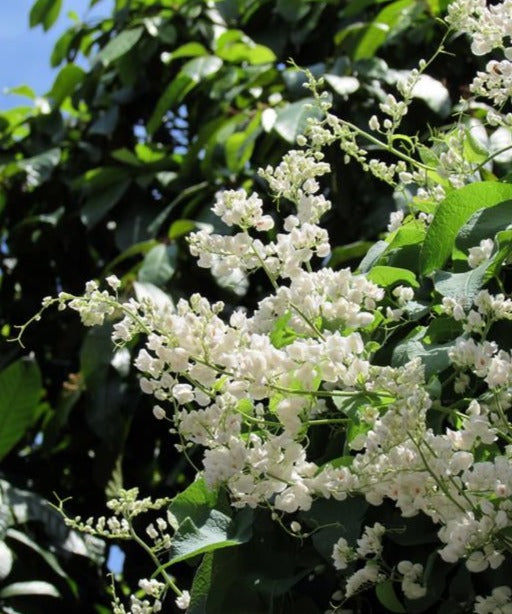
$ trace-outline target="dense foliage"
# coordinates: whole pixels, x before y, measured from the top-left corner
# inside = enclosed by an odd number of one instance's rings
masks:
[[[205,256],[209,232],[222,226],[209,209],[219,188],[265,189],[256,168],[276,165],[313,118],[329,124],[333,136],[309,142],[315,151],[322,147],[332,173],[318,172],[323,195],[333,204],[325,222],[334,250],[322,239],[314,248],[330,268],[357,262],[371,248],[360,265],[372,288],[363,311],[382,304],[377,316],[362,314],[361,322],[315,314],[307,331],[287,307],[274,310],[268,336],[275,350],[292,347],[311,335],[338,332],[349,339],[361,327],[365,346],[358,357],[379,368],[418,357],[427,365],[425,388],[419,366],[407,375],[442,408],[432,428],[459,427],[444,419],[454,400],[452,350],[465,317],[453,306],[439,317],[441,297],[466,298],[465,311],[484,283],[507,283],[500,272],[509,255],[505,202],[507,151],[487,161],[511,139],[508,128],[485,131],[486,107],[481,103],[468,107],[461,129],[437,134],[426,144],[427,131],[446,121],[480,62],[465,53],[460,63],[435,62],[407,89],[407,116],[387,95],[404,95],[403,86],[419,58],[433,53],[447,30],[433,19],[446,8],[443,3],[400,0],[393,2],[198,2],[116,2],[111,18],[96,23],[78,22],[57,42],[51,63],[62,67],[49,93],[29,107],[2,113],[2,331],[5,339],[37,310],[42,297],[61,291],[80,293],[87,280],[117,273],[125,293],[141,302],[147,333],[159,320],[143,301],[151,298],[159,314],[198,290],[212,302],[224,300],[223,321],[213,314],[218,331],[241,304],[252,310],[271,292],[282,271],[262,271],[254,260],[224,264]],[[4,585],[0,596],[11,611],[45,611],[46,606],[26,595],[47,595],[53,609],[92,611],[108,608],[110,589],[101,572],[107,552],[101,534],[84,538],[68,528],[46,502],[72,495],[65,512],[101,516],[106,499],[136,484],[144,495],[172,497],[196,474],[186,457],[172,447],[165,429],[151,418],[151,407],[129,362],[142,343],[130,332],[112,355],[108,325],[84,334],[78,322],[66,312],[46,313],[44,325],[29,327],[22,341],[36,359],[20,360],[23,350],[6,342],[0,381],[3,391],[1,442]],[[191,584],[200,553],[208,552],[194,578],[193,612],[323,611],[338,583],[331,559],[333,544],[343,537],[352,545],[372,519],[386,524],[393,557],[399,556],[396,546],[421,546],[423,565],[429,552],[435,588],[414,611],[426,611],[441,599],[449,612],[462,601],[456,587],[469,580],[463,564],[451,566],[438,561],[436,527],[422,515],[404,523],[393,504],[374,509],[358,497],[290,508],[271,499],[283,526],[273,524],[266,509],[231,513],[225,491],[211,492],[199,481],[172,501],[173,563],[191,559],[180,572],[180,586]],[[325,411],[343,411],[343,418],[319,417],[316,428],[294,431],[291,438],[309,442],[306,458],[320,468],[329,462],[337,472],[354,461],[350,443],[368,432],[372,420],[359,418],[359,411],[377,400],[381,409],[393,404],[391,391],[374,396],[361,384],[346,403],[328,402]],[[262,222],[268,242],[280,241],[271,226],[292,213],[300,185],[286,191],[268,169],[266,178],[279,202],[279,215]],[[354,608],[398,608],[389,575],[380,578],[378,592],[355,596]],[[131,591],[152,572],[151,561],[128,556],[121,581]],[[252,418],[294,429],[278,406],[285,399],[261,393],[265,412]],[[31,12],[31,23],[49,28],[59,11],[59,1],[37,0]],[[393,210],[409,200],[418,186],[422,189],[403,225],[395,214],[390,236],[372,245]],[[305,75],[289,58],[322,78],[333,108],[313,90],[304,89]],[[319,390],[331,390],[317,373],[307,394],[301,383],[296,396],[317,399]],[[252,391],[241,407],[244,438],[249,438]],[[186,237],[204,265],[213,266],[213,277],[193,268]],[[278,261],[290,261],[285,277],[294,281],[300,267],[292,252]],[[496,239],[478,247],[476,268],[467,271],[468,249],[476,249],[480,240]],[[217,214],[243,206],[244,198],[234,196],[230,205],[217,201]],[[173,398],[187,404],[192,393],[182,381]],[[490,182],[449,194],[438,208],[439,200],[459,186],[479,179]],[[449,51],[467,48],[465,39],[450,34]],[[497,205],[492,224],[484,213],[468,222],[472,213]],[[484,335],[501,335],[501,325],[488,321]],[[476,594],[501,583],[492,578],[475,587]],[[391,126],[372,118],[380,103]],[[210,488],[229,479],[205,472]],[[190,462],[201,465],[203,452],[194,444]],[[382,165],[369,164],[364,153],[377,154]],[[474,383],[473,398],[484,393],[485,384]],[[464,213],[454,218],[451,211],[462,202]],[[136,547],[121,541],[122,548],[130,555]],[[306,246],[302,263],[308,263],[312,246]],[[410,188],[396,191],[397,177]],[[296,521],[280,514],[300,511]],[[132,514],[126,500],[119,513]],[[398,157],[405,166],[388,167]],[[98,298],[92,284],[89,299]]]

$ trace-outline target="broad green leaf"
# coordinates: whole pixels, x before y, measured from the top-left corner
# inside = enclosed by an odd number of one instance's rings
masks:
[[[451,113],[452,105],[448,89],[439,81],[423,73],[419,78],[412,91],[413,97],[424,101],[430,109],[442,117],[446,117]]]
[[[0,460],[5,457],[16,444],[24,435],[26,431],[34,422],[38,415],[39,402],[42,390],[42,383],[39,368],[35,362],[23,360],[19,360],[10,365],[0,373]]]
[[[139,281],[152,283],[157,286],[164,286],[174,274],[176,266],[177,256],[177,249],[175,245],[167,246],[163,244],[159,244],[151,249],[146,255],[138,274]]]
[[[291,328],[288,325],[292,315],[291,311],[286,311],[280,316],[275,321],[269,336],[271,344],[278,349],[290,344],[297,339],[297,333]]]
[[[218,549],[235,546],[247,542],[252,534],[252,523],[253,511],[247,508],[236,514],[234,519],[226,514],[231,512],[228,504],[220,505],[217,492],[208,490],[203,480],[198,480],[193,483],[183,492],[173,499],[169,508],[170,512],[178,524],[178,528],[173,538],[169,564],[188,559],[203,553],[211,552]],[[222,507],[226,511],[221,511],[218,507]]]
[[[479,245],[480,241],[484,239],[494,239],[496,233],[507,228],[512,225],[512,200],[508,200],[491,207],[482,209],[473,214],[467,223],[462,226],[456,238],[456,244],[459,249],[467,252],[468,249]]]
[[[367,25],[360,33],[359,39],[354,49],[353,56],[354,60],[359,60],[373,57],[380,46],[386,42],[386,41],[397,27],[402,27],[405,19],[414,7],[414,3],[410,0],[396,0],[381,10],[376,17],[374,21]]]
[[[60,70],[55,80],[51,89],[48,93],[47,96],[53,100],[55,106],[60,106],[63,101],[74,92],[78,84],[79,84],[83,81],[85,74],[84,70],[75,64],[68,64]]]
[[[29,184],[34,187],[40,185],[50,177],[55,167],[59,164],[61,157],[61,150],[58,148],[52,148],[52,149],[30,158],[28,158],[19,162],[19,167],[26,171],[29,180]]]
[[[375,589],[377,597],[381,603],[386,609],[388,611],[399,614],[405,614],[406,610],[398,598],[395,591],[392,579],[388,579],[376,585]]]
[[[215,507],[218,499],[218,495],[217,491],[209,489],[202,478],[195,481],[182,492],[174,497],[170,505],[169,510],[175,517],[179,523],[183,522],[188,516],[199,523],[200,519],[204,517],[204,509],[208,510]]]
[[[190,592],[191,600],[188,610],[189,614],[206,614],[208,597],[210,590],[212,586],[213,572],[214,553],[210,552],[205,554],[194,576],[192,587]]]
[[[104,65],[107,66],[124,55],[132,49],[140,39],[144,30],[143,26],[125,30],[109,41],[107,45],[99,52],[95,58],[96,62],[100,62]]]
[[[2,581],[8,576],[11,571],[14,558],[11,550],[4,541],[0,541],[0,581]]]
[[[272,129],[279,134],[284,140],[291,144],[295,143],[298,136],[304,133],[307,126],[308,118],[318,118],[322,115],[313,98],[306,98],[290,104],[277,112],[277,116]]]
[[[116,128],[119,117],[119,107],[116,105],[111,105],[108,109],[100,111],[96,120],[91,125],[89,128],[89,134],[104,135],[102,136],[110,137]]]
[[[248,64],[255,65],[273,62],[277,59],[274,53],[270,48],[260,44],[257,44],[248,36],[240,30],[231,29],[226,31],[220,35],[216,42],[216,55],[226,61],[232,63],[238,63],[247,62]]]
[[[465,131],[465,137],[463,147],[464,153],[464,157],[470,162],[478,164],[482,163],[487,159],[489,155],[487,134],[485,129],[481,124],[473,125],[470,124]],[[485,136],[485,140],[483,141],[479,138],[481,128],[483,128],[483,135]]]
[[[453,345],[451,342],[444,344],[427,344],[423,342],[424,330],[415,338],[407,340],[405,340],[397,345],[393,351],[392,364],[395,366],[400,366],[415,358],[420,358],[425,367],[425,374],[427,379],[433,375],[442,372],[450,366],[451,362],[448,354]]]
[[[37,0],[32,7],[30,11],[29,20],[30,27],[34,27],[41,23],[46,32],[55,22],[58,19],[62,5],[62,0]]]
[[[490,262],[485,262],[476,268],[463,273],[452,273],[444,271],[437,271],[433,276],[434,288],[443,296],[450,297],[462,302],[467,305],[471,305],[476,295],[481,289],[486,279],[486,275]]]
[[[369,271],[380,259],[387,250],[389,246],[388,242],[379,240],[370,248],[359,265],[358,271],[365,273]]]
[[[140,301],[147,299],[151,301],[158,309],[161,314],[167,311],[174,311],[174,305],[170,296],[152,283],[147,282],[133,281],[133,287],[137,300]]]
[[[417,220],[413,220],[410,222],[406,223],[389,236],[387,239],[389,243],[388,252],[405,246],[420,244],[424,239],[426,235],[426,231],[424,225]]]
[[[163,63],[168,64],[174,59],[190,57],[195,57],[208,55],[208,50],[201,43],[195,42],[190,42],[182,45],[176,49],[172,52],[163,52],[161,58]]]
[[[8,598],[19,597],[30,595],[49,596],[58,598],[61,597],[60,593],[54,585],[44,581],[27,581],[23,582],[15,582],[0,589],[0,597],[6,599]]]
[[[495,238],[498,248],[496,254],[492,257],[490,262],[488,265],[485,276],[485,282],[489,281],[492,277],[498,275],[503,264],[509,261],[512,254],[512,230],[505,230],[497,233]]]
[[[68,29],[62,34],[55,44],[51,55],[50,62],[51,66],[54,68],[61,64],[61,62],[65,59],[68,52],[70,46],[73,40],[76,35],[76,31],[73,29]]]
[[[152,136],[159,126],[165,113],[170,108],[182,101],[185,96],[197,85],[203,80],[213,76],[221,67],[223,63],[221,59],[215,56],[208,55],[195,58],[186,63],[175,78],[171,82],[160,97],[150,118],[147,123],[147,131]]]
[[[139,167],[141,166],[141,162],[137,156],[133,152],[127,148],[121,148],[113,151],[110,154],[112,158],[120,162],[133,166]]]
[[[22,85],[20,86],[12,87],[4,89],[4,93],[8,95],[16,95],[25,97],[31,99],[29,100],[33,100],[37,97],[33,89],[27,85]]]
[[[440,204],[425,237],[420,256],[420,267],[423,274],[429,274],[436,270],[441,268],[450,256],[457,235],[461,227],[467,222],[471,215],[480,209],[491,207],[512,197],[512,184],[506,184],[495,182],[478,182],[466,186],[450,193]]]
[[[319,499],[315,500],[309,511],[299,513],[299,521],[314,530],[312,539],[314,547],[321,556],[331,565],[333,546],[340,537],[345,537],[350,544],[354,544],[361,534],[361,526],[369,506],[363,497],[355,496],[342,501]]]
[[[203,553],[212,552],[218,549],[237,546],[248,541],[252,533],[252,510],[247,508],[236,514],[235,519],[216,509],[209,510],[207,517],[198,525],[190,518],[186,518],[180,525],[178,531],[174,534],[170,554],[170,564],[189,559]]]
[[[356,241],[356,242],[336,247],[332,250],[328,262],[328,267],[335,268],[348,261],[361,258],[367,254],[369,250],[373,245],[373,243],[368,241]]]
[[[62,550],[75,555],[86,556],[100,566],[104,561],[104,542],[93,536],[87,536],[87,541],[77,532],[68,528],[59,512],[50,506],[47,500],[34,493],[14,487],[9,482],[0,479],[0,519],[3,528],[32,523],[41,523],[49,539]]]
[[[82,207],[80,217],[82,222],[89,228],[94,227],[119,201],[123,197],[131,182],[128,178],[114,184],[102,191],[97,191],[91,195]]]
[[[137,157],[140,161],[144,163],[149,164],[162,160],[165,156],[166,152],[159,149],[155,146],[148,145],[143,143],[137,143],[134,150]]]
[[[196,223],[194,220],[186,219],[179,219],[172,223],[169,229],[168,234],[169,239],[175,240],[184,236],[188,234],[193,231],[196,227]]]
[[[43,548],[24,533],[15,529],[11,528],[7,530],[7,537],[20,543],[29,548],[42,558],[51,568],[55,573],[64,578],[68,578],[68,576],[59,563],[59,562],[55,555],[50,551]]]
[[[153,239],[141,242],[132,245],[120,254],[110,262],[105,270],[105,273],[112,271],[119,263],[129,258],[131,258],[140,254],[145,254],[153,248],[158,245],[157,241]]]
[[[246,164],[249,160],[253,152],[256,139],[261,132],[260,123],[262,113],[258,111],[254,116],[244,131],[240,132],[236,132],[229,136],[225,144],[226,160],[228,168],[233,172],[238,172],[243,169]]]
[[[344,97],[349,95],[353,93],[359,89],[360,83],[358,79],[352,76],[340,76],[333,74],[326,73],[324,77],[326,81],[337,94]]]
[[[419,287],[419,284],[414,273],[410,270],[396,267],[377,265],[370,269],[367,275],[368,279],[369,279],[380,286],[385,287],[400,283],[409,285],[413,287]]]

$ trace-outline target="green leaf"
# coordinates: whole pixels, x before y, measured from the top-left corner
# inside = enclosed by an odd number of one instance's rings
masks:
[[[361,258],[367,254],[369,250],[373,245],[373,243],[368,241],[356,241],[356,242],[345,245],[335,247],[331,252],[328,263],[328,267],[335,268],[348,261]]]
[[[512,197],[512,184],[506,184],[495,182],[478,182],[463,187],[450,193],[439,205],[425,238],[420,255],[420,267],[423,274],[428,274],[442,267],[451,254],[454,243],[460,228],[467,222],[471,215],[480,209],[491,207]]]
[[[236,515],[237,523],[231,517],[216,509],[210,510],[204,522],[198,525],[190,518],[185,519],[173,537],[170,555],[170,564],[174,564],[194,557],[201,554],[224,548],[236,546],[246,542],[251,538],[252,510],[247,508]]]
[[[99,52],[95,58],[96,62],[100,62],[105,66],[107,66],[127,53],[134,47],[141,37],[144,30],[143,26],[125,30],[109,41],[107,45]]]
[[[15,529],[9,528],[6,534],[8,538],[16,541],[24,545],[29,548],[42,558],[51,568],[55,573],[64,578],[68,578],[68,576],[60,565],[58,560],[52,552],[41,547],[24,533]]]
[[[114,184],[102,191],[96,192],[90,196],[82,207],[80,217],[83,224],[90,228],[94,227],[119,201],[125,193],[131,182],[128,178]]]
[[[297,333],[291,328],[288,325],[292,315],[291,311],[286,311],[280,316],[275,321],[269,336],[271,344],[278,349],[290,344],[297,339]]]
[[[23,582],[17,582],[3,587],[0,591],[0,597],[5,598],[20,597],[30,595],[49,596],[58,598],[62,597],[56,587],[49,583],[44,581],[27,581]]]
[[[217,491],[209,489],[202,478],[195,481],[182,492],[174,497],[169,507],[169,511],[173,514],[179,523],[183,522],[187,518],[189,517],[199,522],[205,510],[209,510],[217,504],[218,496]]]
[[[197,85],[203,80],[214,75],[221,67],[223,63],[221,59],[215,56],[202,56],[191,60],[184,65],[178,74],[171,82],[160,97],[150,118],[147,123],[147,131],[152,136],[159,126],[165,113],[168,109],[182,101],[185,96]]]
[[[208,55],[208,50],[201,43],[195,42],[190,42],[184,44],[180,46],[172,52],[164,52],[161,59],[165,64],[169,64],[172,60],[180,58],[201,56]]]
[[[235,546],[249,541],[252,534],[252,523],[253,511],[247,508],[238,513],[232,518],[218,508],[223,507],[227,513],[231,511],[228,505],[221,506],[216,492],[208,489],[203,480],[197,480],[183,492],[173,499],[168,511],[173,515],[179,526],[173,538],[169,564],[173,564],[202,554],[223,548]]]
[[[73,29],[68,29],[62,34],[55,44],[51,55],[50,62],[52,68],[57,67],[66,57],[70,46],[77,32]]]
[[[5,94],[22,96],[31,99],[29,100],[33,100],[37,97],[33,89],[27,85],[21,85],[14,87],[6,88],[4,91]]]
[[[174,274],[176,268],[177,254],[177,249],[175,245],[167,246],[163,244],[159,244],[151,249],[146,255],[138,274],[139,281],[152,283],[158,286],[164,286]]]
[[[22,437],[38,416],[38,410],[42,387],[41,375],[38,366],[34,361],[20,360],[10,365],[0,373],[0,460],[5,457]]]
[[[273,128],[284,140],[291,144],[295,143],[298,136],[304,133],[307,126],[308,118],[320,118],[321,113],[316,105],[316,101],[312,98],[306,98],[290,104],[286,107],[278,111]]]
[[[387,250],[389,246],[389,243],[385,241],[379,240],[370,248],[360,263],[358,269],[358,271],[365,273],[369,271],[380,259]]]
[[[35,187],[40,185],[46,181],[51,175],[55,167],[59,164],[61,157],[61,150],[58,148],[53,148],[33,157],[23,160],[19,162],[19,167],[26,171],[27,175],[30,179],[30,185]]]
[[[225,144],[226,160],[229,170],[233,172],[238,172],[242,170],[251,157],[253,152],[256,139],[261,132],[260,125],[261,112],[257,112],[245,130],[241,132],[236,132],[228,137]]]
[[[186,219],[180,219],[172,223],[170,227],[168,232],[168,236],[170,240],[175,240],[184,236],[188,234],[193,231],[196,227],[196,223],[194,220]]]
[[[48,93],[47,96],[53,100],[56,107],[60,106],[63,101],[74,92],[78,84],[79,84],[83,81],[85,74],[84,70],[75,64],[68,64],[60,70],[55,80],[51,89]]]
[[[190,594],[191,598],[190,605],[188,609],[189,614],[205,614],[207,605],[208,597],[212,585],[213,571],[213,561],[214,553],[210,552],[205,554],[201,563],[198,568],[194,577]]]
[[[132,245],[120,254],[109,263],[105,271],[106,274],[111,271],[121,262],[129,258],[131,258],[140,254],[144,254],[151,250],[154,247],[158,245],[157,241],[153,239],[147,241],[143,241]]]
[[[448,89],[439,81],[425,74],[422,74],[412,90],[413,97],[424,101],[427,106],[433,111],[442,117],[447,117],[451,111],[452,105]]]
[[[10,574],[12,567],[14,558],[11,550],[4,541],[0,541],[0,581],[2,581]]]
[[[380,286],[385,287],[400,283],[400,284],[404,283],[413,287],[419,287],[419,284],[414,273],[406,269],[396,267],[377,265],[370,269],[367,275],[368,279],[369,279]]]
[[[407,15],[414,7],[415,3],[410,0],[396,0],[380,11],[373,22],[367,25],[362,31],[353,53],[353,60],[360,60],[366,58],[372,58],[381,45],[385,43],[386,41],[397,27],[401,27]]]
[[[333,74],[326,73],[324,77],[326,81],[337,94],[344,97],[349,95],[353,93],[359,89],[360,83],[358,79],[352,76],[340,76]]]
[[[472,304],[473,300],[484,284],[486,279],[486,275],[490,262],[485,262],[476,268],[463,273],[452,273],[444,271],[437,271],[433,276],[434,288],[443,296],[450,297],[462,302],[468,306]]]
[[[456,244],[459,249],[466,251],[471,247],[478,246],[481,240],[489,238],[493,239],[498,231],[507,229],[512,223],[512,200],[508,200],[491,207],[482,209],[473,214],[469,220],[460,230],[456,239]]]
[[[217,42],[216,55],[226,61],[232,63],[238,63],[247,62],[248,64],[255,65],[274,62],[276,59],[274,52],[269,48],[261,44],[257,44],[244,33],[239,30],[227,30],[218,38]]]
[[[378,584],[375,588],[376,594],[380,602],[388,611],[400,614],[405,614],[406,610],[398,598],[394,589],[394,584],[392,580],[388,579],[383,582]]]
[[[29,21],[30,27],[34,27],[41,23],[46,32],[55,22],[58,19],[62,5],[62,0],[37,0],[32,7],[29,14]]]
[[[425,371],[426,379],[428,379],[433,375],[442,372],[450,366],[449,350],[453,347],[453,343],[439,344],[426,344],[421,340],[426,332],[422,331],[412,339],[407,339],[397,345],[393,351],[392,364],[395,366],[400,366],[415,358],[420,358],[425,366]]]

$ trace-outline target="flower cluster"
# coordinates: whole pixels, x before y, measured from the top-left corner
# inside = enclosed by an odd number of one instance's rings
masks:
[[[154,416],[170,425],[180,452],[200,447],[204,482],[213,490],[224,487],[234,508],[270,507],[275,518],[310,511],[318,498],[342,502],[356,496],[371,506],[389,505],[405,519],[421,515],[437,528],[437,552],[445,563],[463,563],[472,574],[499,568],[512,548],[512,430],[507,413],[512,406],[512,353],[487,335],[496,323],[512,320],[512,299],[483,289],[468,297],[444,296],[441,305],[418,304],[433,320],[440,314],[455,331],[448,347],[438,348],[447,377],[428,374],[422,352],[407,352],[390,337],[407,327],[408,308],[415,298],[415,275],[400,268],[397,277],[379,287],[368,274],[319,267],[330,251],[329,237],[319,220],[331,205],[321,192],[322,177],[330,171],[320,147],[338,140],[345,154],[358,160],[367,171],[389,183],[416,183],[418,200],[425,196],[436,202],[445,193],[474,180],[476,171],[464,156],[466,132],[462,125],[446,133],[442,147],[433,153],[439,164],[433,169],[394,148],[393,138],[428,62],[424,63],[396,86],[403,99],[388,94],[379,108],[385,118],[371,117],[369,134],[330,113],[328,101],[311,86],[325,115],[312,123],[300,144],[310,147],[290,151],[278,166],[260,170],[273,198],[286,213],[282,223],[257,194],[234,190],[218,193],[212,212],[228,227],[223,235],[208,228],[189,235],[190,252],[215,275],[248,275],[261,268],[274,288],[251,313],[238,309],[226,316],[224,305],[196,294],[162,310],[149,300],[120,300],[118,278],[108,277],[108,291],[89,281],[81,298],[64,293],[43,303],[77,311],[85,325],[94,326],[115,318],[112,339],[120,347],[144,337],[134,360],[142,391],[155,399]],[[397,582],[407,600],[421,599],[428,593],[423,563],[403,560],[389,566],[385,560],[386,526],[377,522],[364,527],[354,540],[340,534],[332,545],[332,566],[345,577],[340,581],[341,601],[381,582]],[[453,28],[472,34],[475,54],[503,47],[508,60],[493,65],[486,76],[477,76],[472,88],[500,105],[510,93],[509,49],[511,1],[492,5],[476,0],[457,0],[450,5],[449,20]],[[69,521],[72,526],[106,537],[134,538],[132,519],[143,512],[161,510],[169,501],[138,500],[135,488],[108,503],[114,518]],[[177,608],[189,607],[190,593],[180,591],[161,568],[161,579],[141,580],[142,598],[132,597],[130,613],[158,612],[168,587],[175,591]],[[144,547],[158,566],[160,555],[170,549],[177,520],[168,514],[147,525]],[[320,458],[310,452],[311,433],[324,428],[341,437],[340,449]],[[510,611],[510,590],[498,586],[489,597],[477,597],[474,612]],[[485,267],[494,255],[495,240],[487,237],[467,251],[467,268]],[[360,142],[362,136],[399,157],[394,165],[370,158]],[[393,213],[387,230],[396,234],[405,218],[403,211]],[[423,211],[414,222],[420,235],[432,219]],[[290,519],[291,532],[301,538],[302,524]],[[125,608],[116,597],[113,611],[124,614]],[[429,281],[417,292],[425,295]]]

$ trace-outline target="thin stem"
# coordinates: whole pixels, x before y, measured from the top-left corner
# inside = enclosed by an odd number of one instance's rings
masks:
[[[172,579],[167,573],[164,566],[162,566],[160,561],[151,548],[147,545],[145,541],[140,538],[133,528],[129,515],[125,515],[125,518],[128,523],[131,537],[149,556],[157,569],[155,573],[160,573],[164,579],[167,586],[172,589],[174,593],[181,597],[182,591],[177,586]]]

